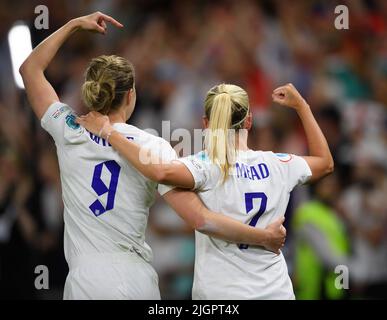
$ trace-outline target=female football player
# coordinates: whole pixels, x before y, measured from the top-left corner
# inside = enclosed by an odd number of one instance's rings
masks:
[[[145,241],[145,231],[150,207],[154,201],[157,185],[137,171],[115,152],[105,140],[86,131],[75,122],[76,116],[69,106],[60,102],[56,92],[44,75],[45,70],[67,38],[79,29],[106,34],[106,22],[120,28],[121,24],[107,15],[98,12],[87,16],[81,17],[70,21],[36,47],[20,68],[30,104],[43,127],[54,139],[57,148],[63,194],[65,227],[64,244],[65,256],[69,266],[64,293],[64,299],[159,299],[158,278],[151,264],[152,253]],[[116,56],[102,56],[92,60],[86,72],[86,80],[82,88],[83,99],[89,108],[108,115],[116,130],[126,138],[154,151],[166,159],[174,159],[177,155],[166,141],[125,123],[133,112],[136,97],[133,67],[127,60]],[[230,241],[260,245],[276,252],[283,244],[285,231],[282,225],[283,219],[277,221],[265,230],[250,227],[226,217],[209,211],[194,193],[186,191],[171,190],[159,185],[159,191],[184,220],[201,232]]]
[[[277,154],[249,149],[247,142],[247,134],[252,124],[248,95],[243,89],[234,85],[222,84],[212,88],[207,95],[204,106],[204,127],[208,129],[205,139],[205,150],[196,155],[167,163],[160,161],[149,150],[126,139],[114,128],[110,125],[107,117],[94,112],[77,119],[79,123],[87,129],[108,139],[110,144],[137,169],[147,177],[157,182],[195,190],[208,208],[250,225],[262,228],[285,212],[291,191],[296,185],[320,178],[333,171],[333,160],[327,142],[316,121],[309,106],[291,83],[274,90],[273,95],[274,102],[294,108],[302,121],[309,145],[309,156],[304,157],[288,154]],[[294,293],[284,257],[255,246],[232,244],[204,234],[196,233],[196,254],[193,293],[193,299],[294,299]]]

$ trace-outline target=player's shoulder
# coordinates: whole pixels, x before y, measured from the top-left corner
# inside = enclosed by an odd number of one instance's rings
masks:
[[[263,162],[276,166],[285,166],[291,162],[295,157],[295,155],[288,153],[278,153],[271,151],[255,151],[254,153],[256,157],[261,159]]]
[[[242,161],[244,159],[252,161],[275,161],[279,160],[279,158],[275,153],[271,151],[253,150],[249,150],[246,152],[239,153],[239,157]]]
[[[193,157],[195,159],[205,162],[210,162],[210,159],[207,152],[203,150],[203,151],[198,152],[190,156]]]
[[[213,166],[216,167],[211,160],[207,152],[204,150],[191,155],[186,158],[190,159],[194,162],[198,164],[200,164],[200,166],[211,167]]]
[[[187,156],[183,158],[179,158],[185,163],[189,163],[193,165],[197,170],[203,170],[211,166],[212,163],[206,151],[200,151],[200,152],[190,155]]]
[[[59,101],[54,101],[48,108],[44,114],[41,119],[41,123],[44,129],[48,125],[56,125],[63,122],[65,128],[77,131],[83,131],[80,125],[76,123],[76,119],[77,115],[73,108],[69,104]]]
[[[294,157],[294,155],[289,153],[279,153],[271,151],[266,151],[256,150],[258,151],[253,151],[255,156],[258,157],[264,158],[266,160],[285,163],[291,161]]]
[[[270,156],[277,161],[284,163],[287,163],[293,160],[295,156],[293,154],[287,153],[277,153],[271,152],[271,154]]]
[[[213,163],[206,151],[200,151],[200,152],[178,159],[180,161],[188,167],[194,177],[195,181],[195,190],[205,191],[214,188],[220,180],[221,171],[219,166]]]
[[[137,129],[140,130],[142,135],[149,145],[156,147],[164,148],[173,149],[169,142],[165,139],[161,137],[149,132],[145,130]]]
[[[305,160],[300,156],[294,154],[288,153],[283,153],[267,152],[266,155],[268,158],[267,162],[269,162],[274,166],[280,168],[280,170],[288,170],[292,167],[292,170],[296,168],[309,168]]]
[[[62,117],[66,119],[70,116],[68,115],[74,115],[75,119],[75,115],[73,109],[67,104],[59,101],[55,101],[47,108],[46,112],[43,115],[41,119],[42,125],[43,125],[51,121],[58,120],[62,118]]]
[[[71,144],[76,143],[78,144],[85,141],[84,135],[85,129],[75,122],[77,116],[75,111],[68,104],[58,101],[54,101],[48,108],[44,114],[41,119],[41,126],[53,137],[56,142],[57,146]]]
[[[163,144],[168,143],[166,140],[147,131],[139,128],[133,125],[128,124],[124,123],[117,123],[113,125],[115,129],[119,131],[121,133],[127,136],[131,136],[137,142],[141,144]]]

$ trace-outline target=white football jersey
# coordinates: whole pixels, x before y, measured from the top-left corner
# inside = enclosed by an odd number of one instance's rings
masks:
[[[60,168],[65,221],[64,246],[66,260],[70,265],[72,259],[82,255],[100,253],[118,253],[133,249],[147,261],[152,261],[152,251],[145,241],[145,232],[150,207],[154,201],[158,184],[145,177],[135,169],[112,148],[105,140],[94,135],[75,123],[76,116],[68,105],[59,102],[51,105],[41,120],[41,125],[55,140]],[[112,126],[123,135],[140,145],[150,149],[164,159],[171,160],[176,158],[176,153],[167,141],[148,133],[133,126],[122,123],[117,123]],[[162,194],[170,189],[160,187],[158,191]]]
[[[259,228],[264,228],[276,219],[284,215],[289,199],[290,193],[295,186],[305,182],[311,175],[311,171],[307,163],[301,156],[249,150],[238,152],[236,164],[227,180],[223,184],[220,168],[211,162],[204,151],[192,156],[180,159],[189,169],[195,179],[195,189],[205,204],[210,210],[224,214],[232,218]],[[276,254],[257,246],[248,246],[244,244],[234,244],[196,232],[196,254],[193,293],[193,299],[294,299],[294,295],[291,281],[289,277],[286,263],[282,254]]]

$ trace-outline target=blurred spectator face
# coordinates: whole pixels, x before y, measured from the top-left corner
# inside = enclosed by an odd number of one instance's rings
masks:
[[[336,110],[335,106],[327,106],[322,108],[321,112],[317,115],[317,119],[321,129],[323,132],[328,142],[331,147],[336,147],[340,141],[341,135],[340,120],[341,120],[339,112]]]
[[[159,98],[160,98],[162,102],[164,102],[168,101],[169,97],[175,92],[176,86],[173,82],[169,81],[161,81],[158,87],[159,94]]]
[[[0,175],[4,180],[9,182],[17,180],[19,176],[19,172],[17,160],[16,156],[11,153],[7,153],[7,154],[0,158],[0,169],[1,167]]]
[[[316,192],[317,198],[318,198],[322,201],[330,205],[333,205],[340,193],[340,189],[338,181],[336,174],[332,174],[319,181],[316,187]]]
[[[376,182],[377,176],[378,175],[374,165],[369,161],[365,161],[358,163],[355,165],[353,177],[355,183],[359,183],[360,187],[365,190],[369,189],[374,187]]]
[[[378,77],[375,82],[374,84],[375,98],[381,103],[385,106],[387,106],[387,73],[386,75]]]
[[[178,65],[171,61],[167,60],[165,61],[161,61],[157,66],[154,74],[157,82],[158,82],[157,88],[158,88],[159,99],[164,103],[168,101],[168,100],[176,90],[179,79],[179,74],[180,70]]]
[[[362,191],[364,203],[368,213],[379,216],[383,216],[385,213],[385,209],[387,206],[387,200],[385,196],[386,182],[386,177],[384,168],[375,164],[374,165],[371,161],[355,167],[355,183],[357,182]]]

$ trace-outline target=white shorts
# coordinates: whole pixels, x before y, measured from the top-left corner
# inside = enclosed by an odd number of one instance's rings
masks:
[[[125,253],[97,254],[80,256],[68,262],[70,270],[66,280],[63,299],[70,300],[160,300],[160,294],[158,284],[158,277],[152,265],[140,257],[137,253],[129,252]]]

